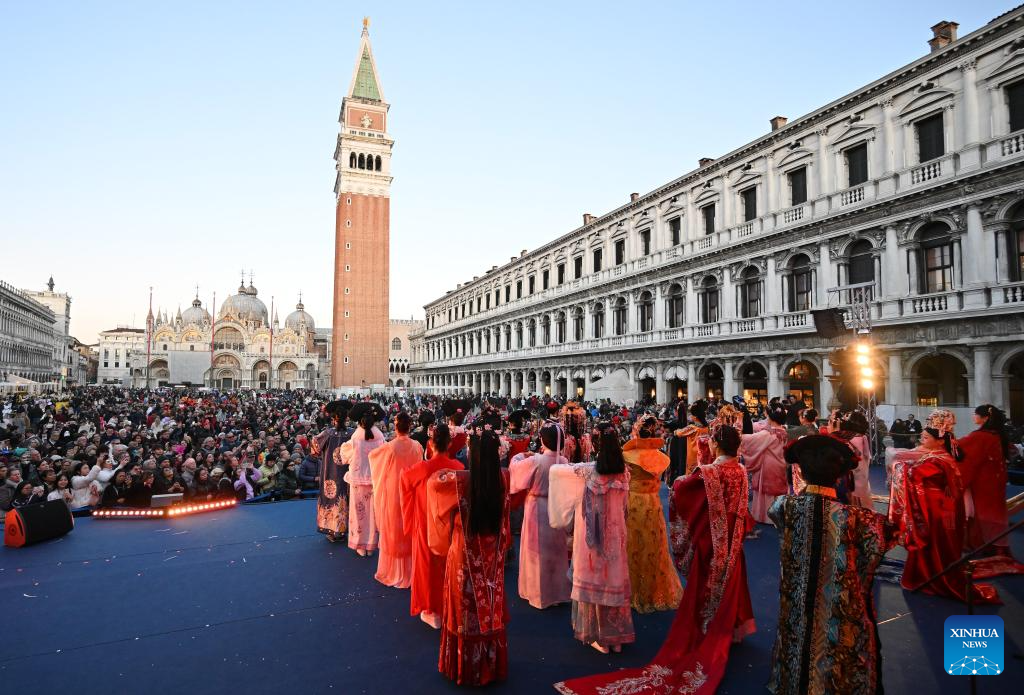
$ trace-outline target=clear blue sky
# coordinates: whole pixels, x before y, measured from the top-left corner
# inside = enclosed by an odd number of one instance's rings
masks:
[[[239,269],[253,269],[261,298],[276,296],[282,321],[301,291],[318,325],[329,325],[332,288],[334,147],[340,101],[352,75],[363,15],[372,16],[371,35],[394,136],[391,247],[391,316],[421,318],[423,303],[526,248],[533,248],[580,225],[582,212],[599,214],[694,168],[698,157],[721,155],[767,132],[772,115],[798,117],[927,53],[931,25],[945,19],[959,22],[962,36],[1013,6],[1007,1],[809,2],[526,2],[504,3],[182,1],[170,3],[8,0],[0,5],[0,228],[4,251],[0,278],[22,287],[41,288],[50,274],[73,298],[72,333],[87,343],[117,323],[144,323],[148,286],[154,286],[155,302],[172,310],[187,306],[198,283],[205,304],[216,289],[219,302],[238,285]]]

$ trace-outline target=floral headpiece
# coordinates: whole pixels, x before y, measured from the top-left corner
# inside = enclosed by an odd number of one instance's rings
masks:
[[[738,429],[742,426],[742,413],[731,405],[727,404],[718,409],[716,417],[713,425],[728,425]]]
[[[928,416],[926,427],[937,430],[941,438],[948,434],[953,435],[956,422],[956,418],[954,413],[946,409],[936,409]]]
[[[631,437],[635,439],[639,438],[639,432],[647,427],[652,422],[657,423],[657,417],[651,414],[645,414],[638,417],[634,423],[632,430]]]
[[[580,405],[573,401],[568,401],[562,408],[561,412],[562,424],[564,430],[570,430],[570,423],[574,424],[578,433],[583,431],[586,418],[586,413]]]

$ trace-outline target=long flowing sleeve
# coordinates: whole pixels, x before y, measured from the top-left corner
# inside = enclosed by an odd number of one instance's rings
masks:
[[[514,494],[521,491],[530,489],[533,483],[533,478],[537,470],[536,462],[532,454],[526,453],[515,454],[509,464],[510,486],[510,493]]]
[[[437,555],[445,555],[450,544],[452,528],[452,511],[458,503],[458,494],[456,476],[455,471],[440,471],[429,479],[427,483],[427,510],[428,542],[431,552]]]
[[[385,473],[393,459],[393,447],[390,444],[379,447],[371,451],[368,456],[370,470],[372,483],[374,490],[381,490],[383,486],[383,478]]]
[[[585,481],[577,472],[574,466],[570,464],[554,464],[549,470],[548,512],[550,527],[557,529],[572,529],[576,507],[582,500]]]
[[[407,534],[411,534],[417,529],[415,490],[415,484],[411,475],[415,469],[415,467],[403,472],[400,477],[400,500],[403,532]]]

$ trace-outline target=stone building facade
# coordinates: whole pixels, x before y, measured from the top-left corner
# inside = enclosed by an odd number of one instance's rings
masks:
[[[792,391],[823,410],[833,399],[829,353],[850,339],[817,337],[810,311],[831,306],[849,307],[849,292],[829,292],[833,288],[870,282],[873,360],[878,373],[876,395],[887,418],[940,405],[962,408],[987,401],[1008,408],[1016,421],[1024,421],[1024,8],[1017,8],[958,40],[954,23],[937,24],[929,54],[797,120],[774,117],[770,133],[716,159],[702,159],[698,168],[601,216],[584,215],[583,226],[462,284],[426,305],[426,329],[413,337],[413,360],[409,370],[415,388],[433,392],[551,393],[617,399],[743,394],[760,398]]]
[[[388,388],[405,389],[410,386],[409,366],[412,358],[412,350],[410,340],[410,336],[422,331],[425,325],[422,320],[406,319],[391,319],[389,323],[390,329],[390,350],[388,366]]]
[[[0,280],[0,383],[11,383],[25,381],[44,383],[56,382],[60,372],[60,365],[56,360],[55,351],[57,327],[54,312],[47,306],[38,301],[28,293]]]
[[[51,309],[54,315],[53,347],[52,345],[54,368],[59,382],[63,385],[74,383],[76,378],[73,366],[72,346],[74,339],[70,332],[71,297],[65,292],[56,292],[53,278],[49,277],[46,290],[24,290],[25,294]]]

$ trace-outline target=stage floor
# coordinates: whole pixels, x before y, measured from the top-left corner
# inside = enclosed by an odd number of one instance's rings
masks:
[[[5,693],[178,693],[263,692],[330,693],[452,692],[458,689],[437,673],[438,633],[408,615],[408,592],[385,588],[372,579],[376,561],[327,542],[314,528],[315,502],[297,501],[238,508],[171,520],[105,521],[78,518],[75,531],[60,539],[28,548],[0,550],[0,630],[5,648],[0,656],[0,679]],[[517,566],[509,566],[506,576],[511,608],[508,681],[490,688],[498,693],[546,693],[555,680],[646,663],[659,648],[673,616],[669,612],[635,617],[638,641],[618,655],[602,655],[572,639],[567,605],[539,612],[517,597]],[[968,692],[968,679],[945,675],[942,666],[943,620],[966,610],[949,600],[907,594],[896,585],[879,582],[879,616],[886,690],[893,693]],[[778,608],[778,546],[774,529],[762,527],[761,538],[746,542],[747,564],[758,632],[733,649],[720,693],[765,693]],[[978,609],[1002,615],[1007,629],[1005,675],[979,678],[979,693],[1009,693],[1024,672],[1024,576],[995,579],[1006,605]],[[1012,539],[1017,557],[1024,557],[1024,533]]]

